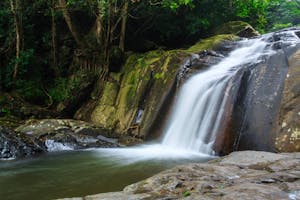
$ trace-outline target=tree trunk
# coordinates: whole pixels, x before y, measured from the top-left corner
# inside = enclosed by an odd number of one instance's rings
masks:
[[[98,3],[98,11],[96,21],[96,38],[99,45],[99,47],[102,43],[103,26],[103,18],[104,14],[102,10],[103,10],[103,6],[100,0]]]
[[[60,75],[60,71],[57,65],[57,55],[56,48],[57,50],[56,43],[57,45],[56,32],[56,26],[55,15],[56,11],[55,6],[55,0],[51,0],[51,27],[52,45],[52,67],[55,73],[56,78],[57,77]]]
[[[123,0],[125,1],[123,6],[121,16],[122,14],[122,20],[120,36],[119,47],[120,48],[123,53],[125,49],[125,40],[126,28],[128,12],[128,7],[129,3],[128,0]]]
[[[112,18],[112,4],[111,0],[108,0],[107,3],[108,7],[107,12],[107,18],[106,31],[104,47],[104,61],[102,71],[100,77],[101,79],[105,79],[107,75],[109,70],[110,58],[110,54],[109,49],[110,51],[111,42],[113,35],[111,35],[112,26],[111,22]]]
[[[14,24],[16,36],[16,57],[13,74],[13,80],[16,80],[18,72],[19,64],[20,53],[21,45],[21,23],[20,19],[21,13],[21,4],[20,0],[15,0],[17,1],[11,0],[10,0],[11,12],[13,13],[14,19]]]
[[[67,5],[65,0],[58,0],[59,6],[61,8],[63,15],[64,18],[72,35],[74,38],[74,39],[79,46],[84,46],[84,44],[83,40],[80,36],[80,35],[77,31],[71,19],[71,17],[67,9]]]

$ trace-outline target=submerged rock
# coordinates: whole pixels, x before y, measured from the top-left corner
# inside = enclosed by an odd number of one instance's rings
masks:
[[[228,156],[211,161],[207,163],[182,165],[160,173],[152,177],[134,184],[125,187],[123,191],[119,192],[115,192],[93,195],[82,198],[70,198],[73,199],[89,199],[93,200],[108,199],[193,199],[205,199],[209,200],[216,199],[229,199],[233,200],[240,199],[300,199],[300,153],[278,154],[265,152],[251,151],[245,151],[243,152],[234,152]]]

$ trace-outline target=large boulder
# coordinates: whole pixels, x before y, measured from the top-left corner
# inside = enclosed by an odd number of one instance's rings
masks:
[[[216,29],[214,32],[216,34],[233,34],[242,37],[250,38],[251,37],[258,36],[260,35],[258,31],[257,31],[249,24],[245,22],[241,21],[231,21],[224,24],[217,28]]]
[[[243,152],[235,152],[226,157],[213,160],[207,163],[193,164],[182,165],[160,173],[143,181],[127,186],[120,192],[106,193],[88,196],[81,198],[71,198],[74,199],[88,199],[92,200],[109,199],[113,200],[122,199],[199,199],[207,200],[218,199],[226,199],[230,200],[241,199],[300,199],[300,178],[299,174],[300,170],[300,153],[281,154],[277,154],[265,152],[251,151],[245,151]]]

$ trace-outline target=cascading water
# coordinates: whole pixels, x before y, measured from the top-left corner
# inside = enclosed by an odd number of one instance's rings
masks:
[[[232,52],[230,55],[218,64],[209,68],[205,71],[195,75],[188,80],[183,86],[180,92],[169,121],[168,125],[166,126],[165,135],[163,139],[162,145],[172,147],[208,154],[213,154],[212,146],[215,139],[215,136],[220,124],[221,118],[223,114],[225,101],[228,94],[226,89],[231,79],[243,64],[257,62],[262,55],[271,53],[272,51],[266,49],[267,43],[262,39],[253,39],[249,40],[244,40],[240,42],[240,47]]]

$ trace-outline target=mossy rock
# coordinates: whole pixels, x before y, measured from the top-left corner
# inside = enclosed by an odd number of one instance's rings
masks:
[[[91,114],[91,119],[96,125],[105,127],[105,128],[109,130],[113,130],[114,129],[117,122],[115,117],[116,109],[114,106],[104,105],[99,105],[101,106],[97,106],[93,111],[92,116]]]
[[[196,43],[196,44],[192,46],[188,49],[187,48],[186,52],[191,53],[197,53],[201,51],[208,50],[215,50],[216,47],[220,46],[223,42],[228,41],[233,41],[238,39],[239,37],[235,35],[231,34],[220,34],[222,35],[217,35],[200,41]]]
[[[118,94],[119,88],[119,87],[116,83],[108,82],[107,82],[105,87],[104,90],[101,100],[101,105],[103,105],[114,106],[115,104],[116,99]]]
[[[245,22],[241,21],[230,21],[232,22],[228,22],[222,25],[215,30],[215,34],[217,35],[222,34],[233,34],[241,37],[245,37],[248,38],[260,35],[251,25]]]

